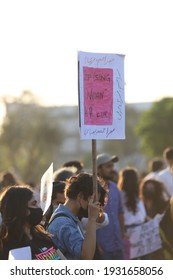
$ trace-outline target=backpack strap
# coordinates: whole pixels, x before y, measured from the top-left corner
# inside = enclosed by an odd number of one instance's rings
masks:
[[[62,212],[60,212],[56,214],[51,216],[51,217],[46,227],[47,229],[48,227],[52,222],[52,221],[58,217],[68,217],[69,219],[69,216]]]
[[[47,230],[49,226],[53,221],[55,219],[59,217],[66,217],[70,219],[70,217],[66,214],[64,212],[60,212],[58,213],[54,215],[53,214],[49,221],[47,225],[46,230]],[[83,228],[78,224],[76,224],[77,226],[77,228],[82,238],[84,239],[84,237]],[[73,217],[72,219],[74,220]],[[76,221],[74,222],[76,223]]]

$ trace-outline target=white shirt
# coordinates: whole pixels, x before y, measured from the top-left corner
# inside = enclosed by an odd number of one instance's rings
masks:
[[[144,223],[147,216],[144,204],[139,198],[137,201],[137,209],[135,213],[134,213],[127,208],[126,203],[126,196],[124,192],[122,190],[122,199],[124,214],[124,222],[125,226],[136,225],[143,223]]]
[[[159,173],[158,171],[154,171],[156,172],[151,172],[146,175],[143,179],[143,181],[144,181],[148,180],[153,179],[157,180],[157,177]]]
[[[159,172],[157,176],[157,180],[161,181],[165,186],[167,190],[171,197],[173,194],[173,174],[171,172],[170,167],[167,167],[167,168]]]
[[[109,224],[109,219],[107,213],[104,212],[104,221],[101,223],[96,223],[96,229],[98,229],[104,227]],[[88,218],[85,218],[85,217],[81,219],[81,222],[84,230],[86,230],[86,227],[88,223]]]

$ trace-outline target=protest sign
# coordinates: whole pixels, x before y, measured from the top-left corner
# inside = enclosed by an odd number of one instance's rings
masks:
[[[41,207],[43,211],[43,214],[45,214],[49,207],[51,203],[52,192],[53,186],[53,181],[52,183],[53,177],[53,164],[52,162],[50,166],[47,170],[43,175],[41,179],[40,199],[40,201]]]
[[[140,225],[132,227],[127,228],[127,233],[130,238],[130,259],[132,259],[140,257],[151,253],[160,249],[161,247],[161,240],[159,232],[159,224],[162,217],[162,215],[157,215],[156,217],[149,221]]]
[[[124,89],[124,55],[79,52],[79,95],[80,133],[81,139],[125,139],[125,112]]]

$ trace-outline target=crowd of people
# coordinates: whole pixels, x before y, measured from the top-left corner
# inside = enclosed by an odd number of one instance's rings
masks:
[[[39,188],[35,188],[30,182],[25,184],[16,180],[10,171],[1,173],[0,184],[0,260],[8,260],[10,255],[19,249],[24,248],[29,248],[30,256],[31,259],[45,260],[59,260],[63,259],[72,260],[110,260],[145,259],[173,259],[173,147],[167,147],[163,152],[163,159],[154,158],[149,163],[149,168],[146,176],[141,176],[137,168],[126,166],[117,172],[116,164],[119,160],[118,156],[104,153],[97,155],[97,185],[96,189],[97,193],[93,192],[93,175],[85,171],[85,168],[82,162],[75,160],[64,163],[61,167],[54,171],[53,177],[52,194],[50,205],[44,216],[40,204]],[[154,251],[140,256],[131,256],[131,239],[129,233],[129,228],[134,230],[159,216],[158,233],[161,243],[160,247]],[[23,258],[21,253],[20,259]]]

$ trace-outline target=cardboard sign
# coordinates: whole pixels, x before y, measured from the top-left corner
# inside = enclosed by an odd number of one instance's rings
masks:
[[[156,217],[149,221],[138,226],[128,228],[127,231],[128,236],[129,234],[130,240],[130,259],[137,258],[151,253],[160,249],[162,245],[162,244],[159,232],[159,224],[162,217],[162,215],[157,215]]]
[[[81,139],[125,139],[125,112],[124,89],[124,56],[115,54],[101,54],[93,53],[79,52],[79,97],[80,119],[80,131]]]
[[[41,179],[40,199],[40,204],[43,211],[43,215],[45,214],[49,207],[51,203],[52,194],[53,184],[52,179],[53,181],[53,164],[52,162],[50,166],[47,170],[43,175]]]

